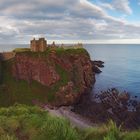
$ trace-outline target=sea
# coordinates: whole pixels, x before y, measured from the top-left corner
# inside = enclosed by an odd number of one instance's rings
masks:
[[[132,95],[133,96],[137,96],[139,100],[140,98],[140,45],[124,45],[108,44],[102,45],[98,44],[92,44],[88,45],[84,45],[85,48],[89,53],[92,60],[100,60],[104,61],[104,68],[101,68],[102,72],[103,73],[97,74],[96,75],[96,81],[93,87],[92,94],[94,95],[111,88],[117,88],[121,92],[126,91]],[[28,47],[30,46],[26,44],[24,45],[16,45],[12,44],[14,45],[0,45],[0,52],[4,52],[12,50],[15,48],[20,48]]]
[[[102,73],[96,75],[96,81],[92,91],[93,95],[96,94],[100,93],[101,91],[105,91],[112,88],[117,88],[120,92],[127,91],[132,97],[136,97],[135,96],[139,99],[140,99],[140,45],[113,45],[108,44],[104,45],[85,45],[85,47],[89,53],[92,60],[100,60],[104,61],[104,68],[100,69],[102,70]]]

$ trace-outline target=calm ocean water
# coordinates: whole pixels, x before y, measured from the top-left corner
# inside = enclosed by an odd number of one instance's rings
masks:
[[[105,66],[106,67],[102,68],[102,73],[98,75],[96,75],[96,82],[93,89],[93,93],[98,93],[102,90],[106,90],[109,88],[115,88],[113,87],[120,89],[121,91],[125,90],[132,94],[132,95],[136,95],[140,97],[140,45],[85,45],[85,47],[89,53],[91,57],[92,60],[101,60],[105,62]],[[7,51],[12,50],[17,47],[29,47],[29,45],[0,45],[0,51]]]
[[[102,90],[103,91],[109,88],[117,88],[121,91],[125,91],[124,90],[128,91],[131,95],[135,95],[139,97],[140,99],[140,45],[86,45],[85,47],[88,51],[90,54],[92,60],[101,60],[105,62],[105,66],[102,70],[102,73],[98,75],[96,75],[96,82],[94,86],[93,91],[94,93],[98,93]]]

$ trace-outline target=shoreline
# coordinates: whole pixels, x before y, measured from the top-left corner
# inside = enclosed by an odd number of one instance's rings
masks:
[[[45,105],[45,110],[49,110],[47,111],[51,113],[50,114],[65,118],[69,120],[73,126],[75,126],[79,128],[89,128],[93,126],[98,126],[101,124],[107,123],[109,120],[113,120],[118,126],[122,125],[123,129],[135,129],[139,128],[140,124],[140,121],[138,117],[140,113],[139,109],[135,109],[140,106],[140,103],[135,99],[131,99],[130,95],[125,91],[121,94],[117,89],[113,88],[104,92],[100,95],[100,99],[102,99],[100,103],[97,103],[95,98],[93,99],[89,98],[91,97],[90,92],[89,90],[85,91],[85,95],[84,93],[79,100],[74,105],[70,106],[63,106],[56,108],[49,107],[48,105]],[[104,62],[102,61],[92,61],[94,73],[97,74],[103,72],[99,69],[104,67]],[[132,107],[133,105],[133,109],[129,110],[131,104]],[[137,122],[137,124],[135,124],[135,123],[135,118]],[[129,124],[131,123],[132,125]]]
[[[85,129],[93,127],[93,126],[95,127],[99,126],[97,124],[93,124],[91,121],[84,117],[72,111],[71,110],[72,107],[71,106],[65,107],[67,106],[64,106],[57,108],[52,109],[50,108],[46,105],[45,104],[44,109],[50,113],[50,115],[60,117],[64,117],[64,118],[69,120],[72,126],[75,127],[82,129]]]
[[[135,100],[131,100],[130,96],[128,97],[125,93],[121,95],[117,89],[112,89],[116,91],[116,93],[110,92],[109,95],[105,95],[101,98],[105,98],[99,103],[97,103],[94,98],[94,100],[91,100],[90,95],[91,94],[86,94],[82,96],[80,101],[78,102],[80,103],[75,104],[72,111],[85,117],[91,121],[93,123],[98,124],[102,124],[106,123],[110,120],[112,120],[116,123],[118,127],[121,126],[121,128],[128,130],[134,130],[139,128],[140,126],[140,102],[139,102]],[[130,104],[136,109],[130,111],[129,108]],[[103,94],[102,92],[101,97]],[[117,102],[115,101],[116,99],[117,101]]]

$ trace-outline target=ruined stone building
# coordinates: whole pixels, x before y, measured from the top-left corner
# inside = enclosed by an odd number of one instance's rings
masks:
[[[31,51],[36,52],[44,52],[47,48],[47,40],[46,42],[45,38],[39,38],[39,40],[36,40],[35,37],[32,41],[31,39],[30,45]]]

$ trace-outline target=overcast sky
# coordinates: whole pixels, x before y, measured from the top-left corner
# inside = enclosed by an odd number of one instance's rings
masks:
[[[0,44],[15,43],[29,43],[29,40],[34,37],[38,37],[42,36],[47,38],[49,40],[59,40],[59,42],[65,40],[71,42],[75,41],[80,41],[92,43],[112,42],[140,42],[140,0],[0,0]]]

